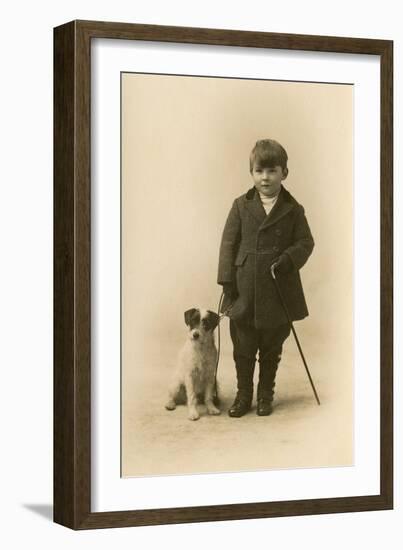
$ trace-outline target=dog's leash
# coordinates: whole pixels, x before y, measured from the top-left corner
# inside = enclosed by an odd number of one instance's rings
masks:
[[[231,303],[224,312],[220,313],[224,296],[224,291],[222,291],[219,301],[218,308],[217,312],[219,319],[217,327],[217,356],[215,368],[215,379],[214,383],[215,399],[218,403],[217,380],[217,376],[220,354],[220,323],[224,317],[225,317],[232,306]]]

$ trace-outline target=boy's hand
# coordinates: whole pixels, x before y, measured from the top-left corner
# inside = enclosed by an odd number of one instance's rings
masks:
[[[271,265],[271,269],[278,273],[283,274],[289,273],[292,270],[293,266],[291,258],[286,254],[282,254],[281,256],[274,261]]]

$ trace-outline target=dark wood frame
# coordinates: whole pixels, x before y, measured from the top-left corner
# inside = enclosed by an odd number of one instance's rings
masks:
[[[256,518],[391,509],[393,505],[393,237],[392,231],[393,186],[393,42],[382,40],[285,34],[84,21],[73,21],[54,29],[54,340],[54,521],[74,529],[82,529]],[[91,299],[90,276],[90,231],[91,209],[90,182],[90,62],[92,38],[104,38],[300,50],[378,55],[381,60],[381,317],[381,457],[381,487],[379,495],[272,502],[91,513],[90,497],[91,464],[90,365]]]

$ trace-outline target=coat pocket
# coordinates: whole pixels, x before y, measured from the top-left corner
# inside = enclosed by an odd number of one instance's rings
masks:
[[[248,252],[247,252],[240,250],[237,255],[236,258],[234,266],[239,267],[243,265],[248,255]]]

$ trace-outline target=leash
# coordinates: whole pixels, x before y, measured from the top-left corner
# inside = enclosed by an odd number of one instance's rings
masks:
[[[232,306],[231,303],[228,308],[222,313],[220,313],[221,308],[224,297],[224,291],[222,291],[221,295],[219,300],[217,313],[219,318],[217,329],[217,356],[215,368],[215,377],[214,381],[215,395],[215,399],[218,403],[219,397],[218,399],[217,384],[217,374],[219,362],[220,354],[220,324],[223,318],[225,317]]]
[[[279,297],[286,316],[297,345],[299,351],[307,374],[315,397],[318,405],[320,405],[320,401],[316,390],[310,373],[300,344],[295,330],[287,307],[283,296],[280,289],[277,279],[275,275],[275,267],[273,264],[270,271]]]

